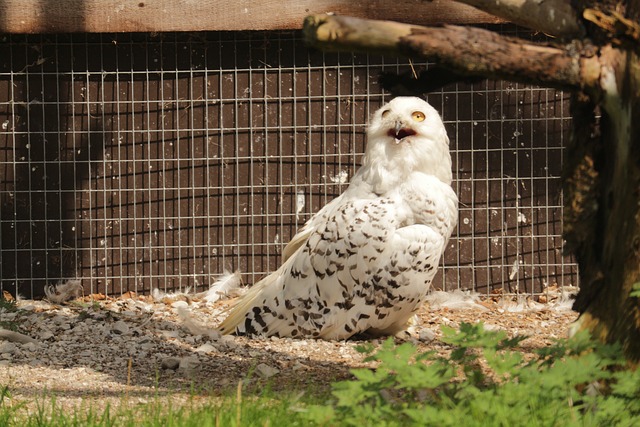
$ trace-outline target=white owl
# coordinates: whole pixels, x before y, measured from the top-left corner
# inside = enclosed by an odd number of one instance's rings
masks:
[[[356,173],[346,191],[315,214],[285,247],[281,267],[257,283],[239,300],[218,329],[224,333],[303,338],[346,339],[355,334],[380,335],[394,334],[404,329],[408,320],[420,307],[436,272],[439,261],[458,218],[458,199],[451,187],[452,176],[448,137],[438,112],[422,99],[414,97],[397,97],[374,113],[367,131],[368,138],[362,166]]]

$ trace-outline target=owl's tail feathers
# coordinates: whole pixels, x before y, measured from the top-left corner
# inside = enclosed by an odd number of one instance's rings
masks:
[[[272,273],[253,285],[246,294],[241,297],[229,310],[229,314],[217,328],[223,335],[234,333],[240,324],[245,320],[246,316],[256,304],[265,289],[267,288],[277,279],[279,272],[277,271]]]

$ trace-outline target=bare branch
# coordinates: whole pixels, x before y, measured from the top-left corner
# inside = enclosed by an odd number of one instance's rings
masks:
[[[564,38],[576,38],[584,36],[584,30],[570,0],[457,0],[455,1],[469,5],[522,26],[554,36]]]
[[[0,328],[0,338],[8,341],[22,343],[22,344],[31,343],[37,343],[37,340],[29,336],[13,331]]]
[[[640,24],[628,18],[616,11],[609,11],[608,13],[594,9],[585,9],[582,16],[588,21],[593,23],[608,33],[613,45],[626,47],[640,52]]]
[[[490,31],[471,27],[452,26],[424,27],[388,21],[365,20],[356,18],[324,15],[308,16],[303,27],[307,44],[328,50],[364,51],[431,59],[460,74],[515,81],[568,90],[597,90],[600,67],[597,58],[550,46],[525,43],[521,40],[498,35]]]

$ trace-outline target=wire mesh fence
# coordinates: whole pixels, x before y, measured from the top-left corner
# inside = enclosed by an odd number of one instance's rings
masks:
[[[223,270],[242,270],[245,283],[253,283],[278,266],[281,250],[291,236],[318,209],[346,188],[364,150],[364,130],[368,116],[388,98],[377,83],[381,71],[401,72],[424,68],[427,64],[369,55],[329,54],[308,50],[295,32],[224,32],[220,33],[102,34],[4,36],[0,49],[0,221],[2,290],[31,297],[41,295],[45,285],[80,278],[87,293],[119,294],[128,291],[206,289]],[[441,289],[473,289],[486,293],[499,289],[507,293],[541,293],[548,285],[576,285],[576,265],[562,253],[562,208],[560,181],[563,147],[571,127],[566,93],[503,82],[486,81],[472,85],[456,84],[428,96],[428,101],[441,112],[451,139],[455,186],[461,202],[459,226],[450,242],[434,287]]]

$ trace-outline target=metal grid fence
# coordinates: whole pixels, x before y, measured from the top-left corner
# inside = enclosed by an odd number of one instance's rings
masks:
[[[380,72],[425,68],[426,64],[368,55],[328,54],[308,50],[294,32],[229,33],[3,36],[0,48],[0,221],[2,290],[29,296],[41,296],[44,286],[80,277],[87,293],[147,292],[156,287],[164,290],[205,289],[222,270],[242,270],[245,283],[252,283],[278,266],[282,246],[315,211],[345,189],[359,162],[364,146],[363,130],[369,115],[387,99],[377,82]],[[576,266],[562,254],[560,175],[563,145],[570,131],[567,96],[561,92],[502,82],[487,81],[472,85],[455,84],[428,96],[428,101],[441,112],[450,135],[456,190],[460,198],[460,221],[433,286],[440,289],[473,289],[487,293],[497,288],[509,293],[540,293],[548,284],[576,284]]]

